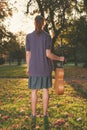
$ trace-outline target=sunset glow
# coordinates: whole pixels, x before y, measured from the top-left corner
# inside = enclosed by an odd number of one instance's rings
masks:
[[[23,31],[27,33],[27,32],[31,32],[34,28],[33,20],[29,18],[25,18],[25,15],[24,17],[22,13],[16,13],[18,14],[14,14],[10,22],[11,23],[9,27],[10,31],[13,32]]]
[[[11,0],[9,1],[10,5],[13,5],[15,7],[12,7],[13,12],[13,16],[12,17],[7,19],[5,22],[6,26],[8,26],[9,31],[13,32],[14,33],[21,31],[25,32],[26,33],[33,31],[34,27],[34,22],[33,21],[34,17],[29,15],[27,15],[25,14],[26,10],[26,5],[27,1],[23,0],[22,1],[20,0],[16,1],[18,0]]]

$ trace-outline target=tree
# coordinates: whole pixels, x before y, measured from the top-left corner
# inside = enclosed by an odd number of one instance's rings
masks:
[[[77,16],[81,17],[79,16],[83,13],[81,11],[83,10],[82,5],[84,4],[76,0],[71,1],[73,0],[29,0],[29,2],[27,4],[27,13],[33,14],[32,15],[36,13],[40,13],[41,15],[45,17],[46,21],[47,21],[46,26],[45,28],[49,31],[53,32],[52,33],[53,40],[51,41],[53,41],[52,46],[52,52],[54,49],[54,45],[58,37],[64,29],[68,27],[70,23],[76,19],[76,17],[74,17],[74,13],[77,12],[75,13],[80,15]],[[36,2],[36,6],[32,12],[31,11],[31,6],[34,6],[35,4]]]
[[[56,47],[56,44],[59,44],[61,43],[61,37],[62,39],[62,45],[64,49],[64,53],[66,52],[67,56],[68,54],[69,59],[73,60],[75,63],[76,66],[78,63],[78,50],[79,48],[79,53],[82,54],[83,54],[81,49],[80,51],[80,48],[83,48],[84,51],[85,45],[84,43],[82,47],[82,44],[78,38],[78,34],[77,36],[78,31],[76,23],[78,21],[79,23],[80,17],[86,17],[87,20],[87,4],[86,0],[80,0],[82,1],[76,0],[29,0],[27,4],[27,14],[30,13],[32,15],[36,14],[34,13],[40,14],[45,17],[46,21],[46,24],[45,29],[49,32],[51,32],[52,36],[52,50],[55,54],[56,53],[61,49],[57,49],[59,48],[58,45]],[[35,6],[34,7],[32,11],[31,6]],[[84,31],[82,29],[79,31],[83,31],[83,32],[80,33],[84,33]]]
[[[87,19],[85,17],[81,17],[79,21],[77,23],[77,29],[78,33],[77,31],[78,38],[78,42],[83,46],[84,46],[84,50],[86,55],[85,54],[85,59],[84,63],[85,61],[84,67],[87,67]]]
[[[6,45],[9,38],[9,33],[6,29],[6,26],[4,25],[4,21],[8,16],[12,16],[12,10],[9,5],[7,1],[3,0],[1,0],[0,3],[0,24],[1,22],[0,27],[0,57],[2,57],[5,52],[4,51],[4,50],[5,43]],[[7,41],[6,42],[6,40],[7,40]]]
[[[85,17],[80,17],[80,19],[77,19],[79,20],[72,22],[74,23],[70,25],[67,29],[67,32],[69,33],[64,34],[63,37],[65,39],[68,41],[68,46],[70,49],[71,54],[70,52],[69,55],[70,55],[72,59],[75,63],[76,67],[78,64],[78,62],[85,62],[85,67],[87,62],[86,60],[87,58],[86,59],[87,55],[87,35],[86,37],[87,31],[87,22]]]
[[[11,65],[11,61],[17,60],[15,61],[17,61],[17,65],[21,65],[22,58],[23,60],[25,57],[25,50],[24,45],[22,40],[20,44],[20,42],[17,38],[17,35],[12,35],[14,34],[10,33],[10,39],[4,48],[6,48],[5,52],[7,52],[9,62]],[[19,36],[19,35],[18,34],[18,36]]]
[[[0,19],[3,20],[7,17],[10,16],[12,16],[12,10],[7,1],[5,0],[1,0],[0,3]]]

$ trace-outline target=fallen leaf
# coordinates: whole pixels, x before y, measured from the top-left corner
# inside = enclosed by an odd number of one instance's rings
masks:
[[[29,116],[25,116],[26,119],[29,119]]]
[[[3,130],[6,130],[6,128],[3,128]]]
[[[2,105],[2,101],[0,101],[0,105]]]
[[[38,130],[40,127],[41,126],[36,126],[36,129]]]
[[[54,124],[57,125],[61,125],[65,123],[65,120],[63,119],[59,119],[55,120]]]
[[[22,109],[21,108],[20,113],[24,113],[25,111],[26,110]]]
[[[19,124],[14,124],[13,123],[12,128],[18,128],[19,126]]]
[[[69,123],[67,122],[63,125],[66,127],[70,126],[69,125]]]
[[[81,121],[82,119],[80,116],[77,120],[77,121]]]
[[[73,119],[74,115],[73,113],[72,113],[68,115],[68,117],[72,117]]]
[[[3,118],[1,119],[5,120],[9,118],[9,117],[10,116],[6,115],[1,117]]]

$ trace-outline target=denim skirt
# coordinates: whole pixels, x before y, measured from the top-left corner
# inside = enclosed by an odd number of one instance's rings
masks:
[[[41,89],[46,88],[47,89],[51,87],[52,87],[52,76],[49,76],[45,77],[47,76],[42,77],[36,76],[29,76],[28,85],[29,89]]]

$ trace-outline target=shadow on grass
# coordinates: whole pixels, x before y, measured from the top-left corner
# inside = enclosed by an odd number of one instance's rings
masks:
[[[84,86],[78,82],[74,81],[73,81],[69,83],[72,88],[74,88],[75,92],[76,90],[77,95],[86,99],[87,99],[87,90],[85,90]]]

